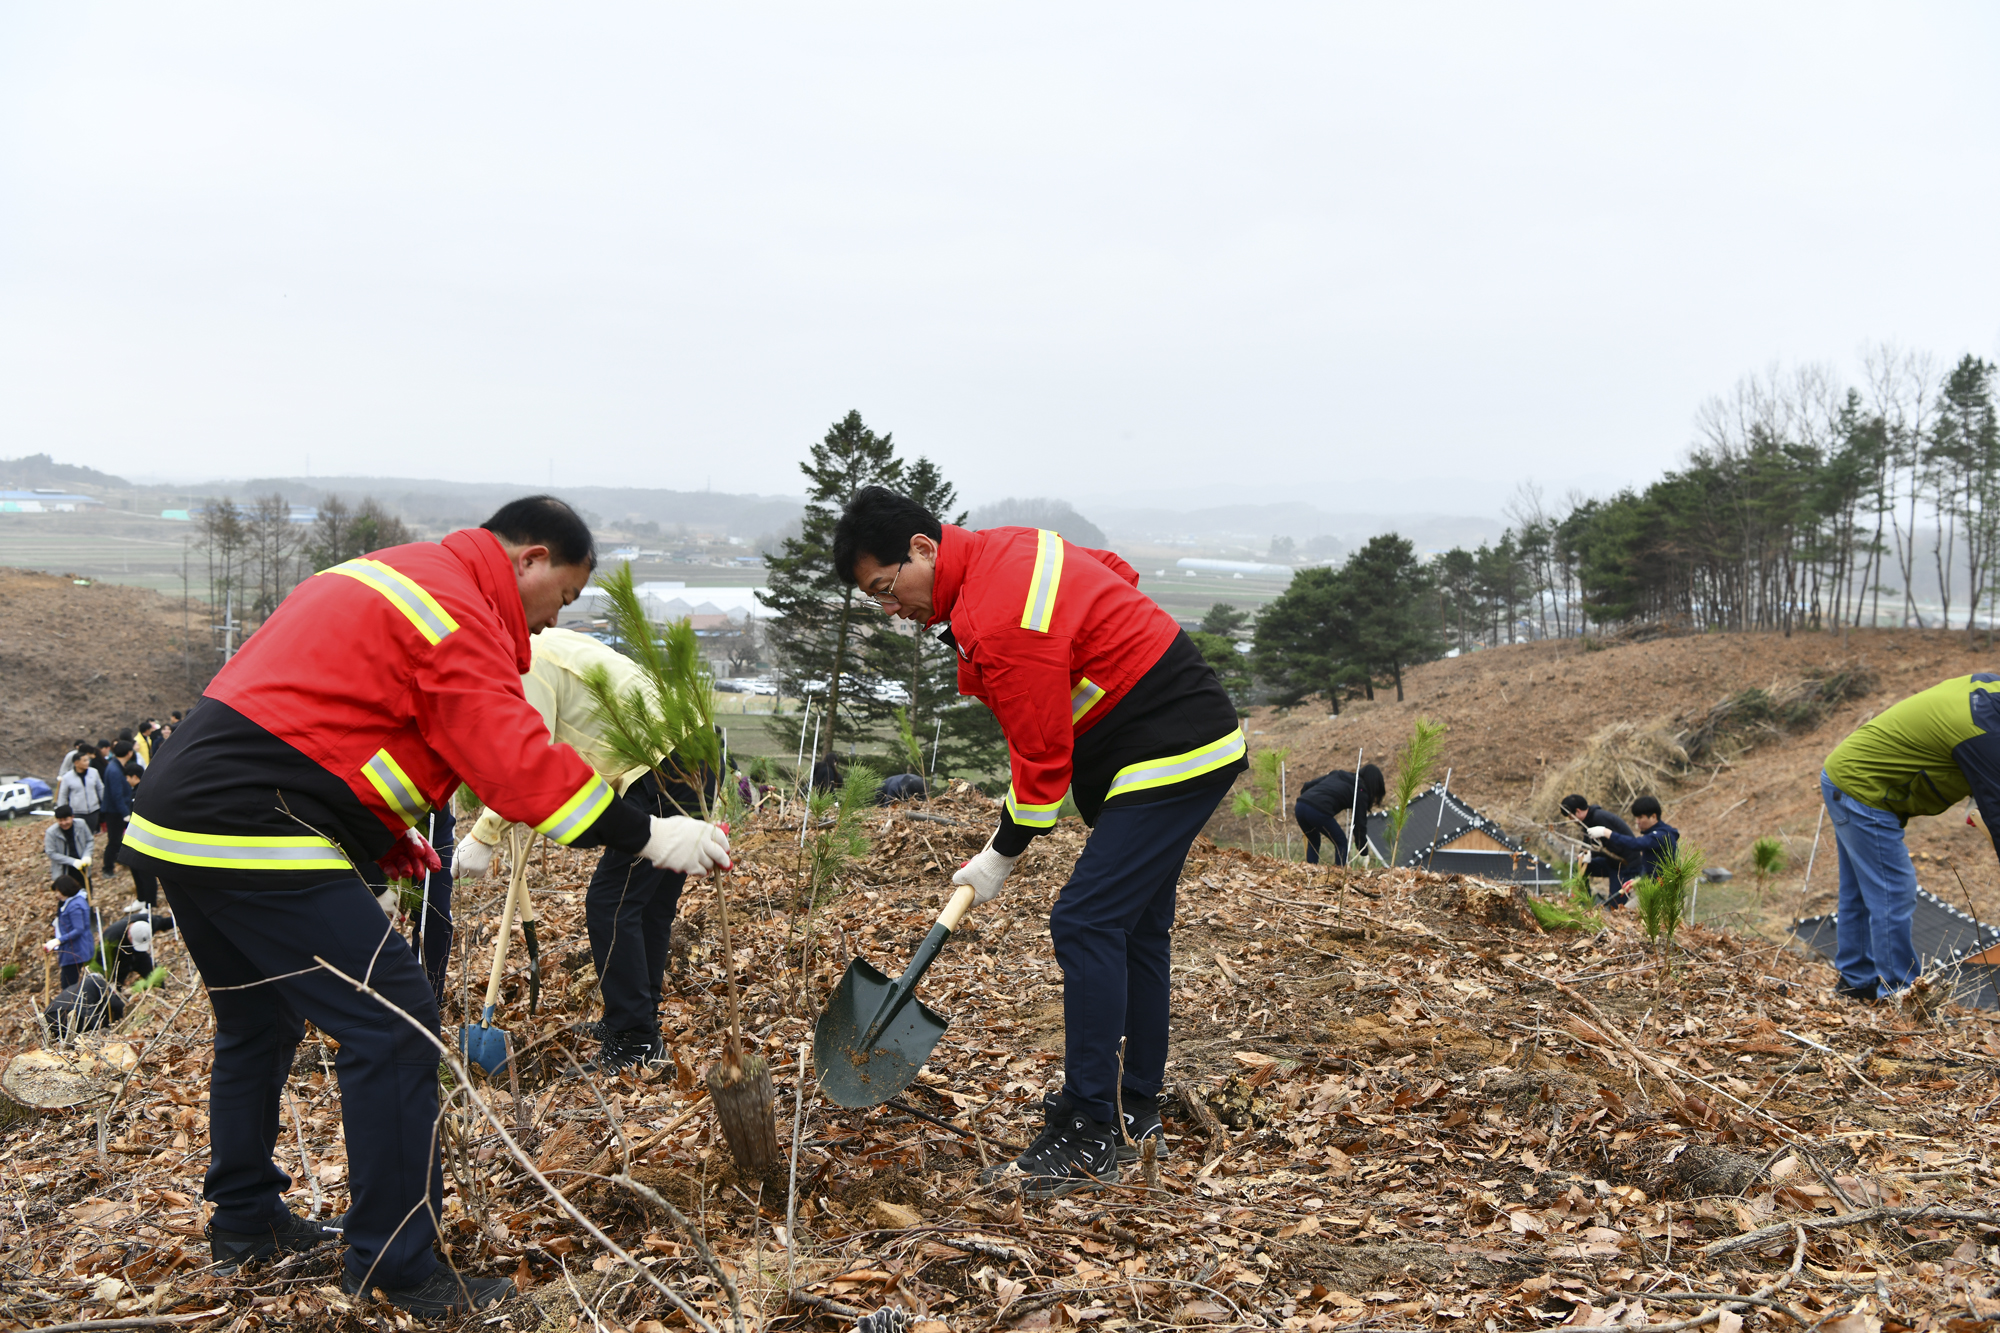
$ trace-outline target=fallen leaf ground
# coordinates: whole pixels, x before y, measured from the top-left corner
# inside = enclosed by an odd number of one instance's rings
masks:
[[[1038,1204],[975,1183],[981,1160],[1028,1142],[1061,1075],[1061,991],[1045,918],[1085,832],[1069,821],[1032,851],[1003,899],[975,913],[924,981],[923,997],[953,1024],[902,1104],[847,1112],[807,1092],[795,1173],[739,1177],[697,1089],[722,1047],[723,986],[711,887],[688,894],[664,1012],[674,1065],[607,1085],[571,1071],[589,1046],[574,1029],[599,1013],[580,917],[592,854],[545,847],[530,860],[546,969],[540,1014],[528,1016],[524,951],[513,947],[501,1016],[521,1052],[519,1100],[503,1080],[477,1087],[548,1180],[653,1276],[726,1328],[728,1297],[685,1231],[656,1204],[606,1178],[625,1173],[681,1208],[737,1286],[746,1327],[830,1328],[887,1303],[943,1329],[1216,1326],[1328,1329],[1663,1327],[1715,1310],[1719,1294],[1765,1294],[1712,1321],[1717,1328],[1962,1329],[2000,1312],[1995,1160],[2000,1041],[1993,1015],[1854,1006],[1832,996],[1830,970],[1764,939],[1692,930],[1665,966],[1626,915],[1593,934],[1540,934],[1508,889],[1403,871],[1346,875],[1199,844],[1181,883],[1168,1154],[1153,1190],[1132,1167],[1119,1187]],[[161,1314],[188,1329],[380,1329],[408,1322],[341,1297],[329,1250],[226,1278],[208,1269],[201,1198],[210,1017],[183,952],[167,936],[173,978],[121,1026],[144,1059],[118,1105],[16,1118],[0,1132],[0,1319],[20,1328]],[[739,867],[728,879],[747,1030],[774,1070],[781,1139],[790,1150],[800,1044],[850,956],[898,971],[942,904],[947,870],[985,842],[992,803],[962,790],[923,806],[868,814],[872,848],[810,909],[795,822],[767,812],[738,830]],[[690,1322],[575,1223],[456,1096],[446,1114],[446,1233],[453,1263],[517,1278],[522,1295],[481,1317],[481,1327],[654,1331]],[[35,1048],[47,916],[37,825],[0,830],[0,920],[19,975],[0,990],[0,1053]],[[294,1206],[344,1207],[339,1103],[325,1047],[311,1034],[299,1052],[278,1163],[295,1176]],[[482,984],[505,881],[459,886],[459,975]],[[461,1022],[469,993],[455,988],[445,1022]],[[1777,1225],[1735,1249],[1702,1248]],[[122,905],[124,880],[99,905]]]

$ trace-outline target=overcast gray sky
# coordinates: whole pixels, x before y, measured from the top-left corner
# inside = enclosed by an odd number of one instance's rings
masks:
[[[117,472],[194,478],[304,472],[468,477],[794,492],[802,450],[849,407],[942,463],[972,501],[1043,492],[1095,503],[1313,499],[1333,509],[1497,508],[1521,479],[1597,490],[1650,477],[1684,451],[1699,400],[1772,363],[1828,359],[1853,375],[1862,344],[1890,338],[1946,356],[2000,353],[2000,8],[1989,4],[1333,5],[375,5],[14,4],[0,9],[0,456],[41,450]]]

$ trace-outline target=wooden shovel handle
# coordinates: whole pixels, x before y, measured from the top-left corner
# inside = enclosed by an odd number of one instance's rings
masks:
[[[975,891],[972,885],[961,885],[954,893],[937,919],[937,923],[942,925],[948,930],[956,930],[961,920],[974,904]]]
[[[509,944],[517,898],[526,897],[525,883],[526,869],[521,838],[518,833],[510,833],[510,885],[503,909],[485,1000],[485,1007],[490,1009],[496,1005],[507,949]]]

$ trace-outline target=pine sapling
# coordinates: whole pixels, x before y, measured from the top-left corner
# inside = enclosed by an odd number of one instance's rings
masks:
[[[1428,783],[1442,749],[1442,739],[1447,729],[1445,725],[1420,717],[1415,720],[1413,733],[1398,757],[1397,775],[1387,811],[1388,835],[1391,846],[1388,855],[1389,864],[1394,865],[1400,860],[1400,840],[1408,819],[1409,808],[1417,795]]]
[[[1654,875],[1637,881],[1635,895],[1643,929],[1667,959],[1676,932],[1685,921],[1705,862],[1703,853],[1684,840],[1676,843],[1670,854],[1658,864]]]
[[[1788,865],[1788,857],[1784,844],[1776,837],[1764,837],[1756,840],[1752,847],[1753,870],[1756,877],[1760,903],[1771,878],[1784,873]]]
[[[709,819],[708,777],[719,770],[721,754],[713,718],[713,679],[703,661],[690,621],[683,619],[659,630],[646,618],[627,564],[599,583],[607,595],[609,624],[640,671],[641,680],[621,695],[603,666],[593,667],[584,677],[601,728],[601,743],[622,770],[648,768],[670,802],[669,783],[677,780],[693,793],[697,817]],[[779,1159],[772,1081],[765,1060],[744,1050],[725,875],[718,871],[714,877],[729,1026],[723,1057],[705,1076],[725,1138],[740,1170],[753,1177],[763,1176]]]

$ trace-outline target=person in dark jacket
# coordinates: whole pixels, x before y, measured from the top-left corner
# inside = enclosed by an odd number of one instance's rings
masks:
[[[126,1007],[124,1000],[104,978],[94,973],[80,973],[76,980],[66,986],[43,1012],[43,1019],[50,1031],[60,1039],[69,1039],[81,1033],[111,1026],[123,1019]]]
[[[1334,865],[1346,865],[1349,853],[1349,840],[1336,821],[1337,815],[1348,814],[1358,833],[1356,841],[1365,842],[1366,815],[1383,800],[1386,784],[1378,766],[1367,763],[1356,772],[1334,770],[1309,783],[1301,791],[1294,804],[1294,815],[1307,841],[1306,863],[1318,865],[1322,836],[1332,842]]]
[[[135,972],[142,977],[149,976],[158,964],[152,952],[153,941],[158,933],[175,929],[172,916],[141,909],[104,924],[100,936],[99,952],[108,956],[107,972],[118,985]]]
[[[900,801],[925,799],[927,792],[923,777],[914,773],[905,773],[889,776],[879,785],[874,798],[875,805],[886,806]]]
[[[1592,837],[1624,860],[1628,866],[1640,865],[1644,876],[1657,877],[1668,859],[1676,853],[1679,835],[1678,830],[1664,822],[1662,806],[1657,797],[1647,795],[1636,798],[1631,808],[1636,834],[1623,836],[1604,826],[1593,826],[1588,830]]]
[[[131,786],[127,777],[127,767],[135,763],[131,741],[120,740],[114,744],[111,757],[105,765],[102,807],[104,832],[103,873],[107,878],[116,874],[118,866],[117,854],[122,846],[123,834],[130,817],[132,806]]]
[[[1631,838],[1634,832],[1624,820],[1607,809],[1591,803],[1580,794],[1569,794],[1562,799],[1561,808],[1564,814],[1581,825],[1585,837],[1591,839],[1593,846],[1578,857],[1585,862],[1585,878],[1604,878],[1608,883],[1603,901],[1608,908],[1624,907],[1629,900],[1629,884],[1638,867],[1638,857],[1627,859],[1623,854],[1611,851],[1605,841],[1596,838],[1595,831],[1602,828],[1613,836]]]

